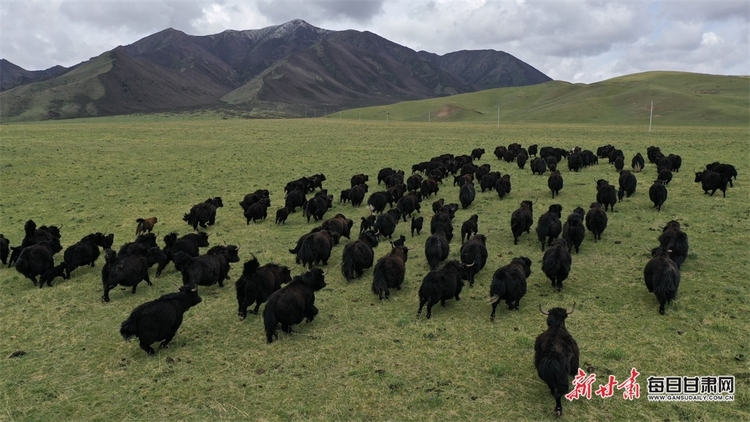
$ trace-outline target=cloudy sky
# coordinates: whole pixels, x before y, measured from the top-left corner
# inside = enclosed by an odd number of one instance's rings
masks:
[[[464,49],[491,49],[505,51],[528,63],[554,79],[572,82],[592,83],[622,75],[652,70],[670,70],[729,75],[750,75],[750,0],[614,0],[257,0],[1,0],[0,5],[0,57],[29,70],[45,69],[55,65],[72,66],[120,45],[127,45],[170,26],[191,35],[213,34],[228,29],[243,30],[278,25],[298,17],[317,27],[334,30],[352,29],[371,32],[409,48],[441,54]]]

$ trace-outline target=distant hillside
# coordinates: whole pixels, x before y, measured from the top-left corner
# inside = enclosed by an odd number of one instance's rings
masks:
[[[750,127],[750,76],[723,76],[678,72],[645,72],[616,78],[588,85],[554,81],[532,86],[491,89],[479,92],[456,95],[450,97],[406,102],[384,106],[348,110],[341,113],[340,118],[361,119],[421,121],[486,121],[491,124],[498,120],[505,123],[510,122],[637,124],[648,125],[652,100],[654,124],[679,125],[744,125]]]
[[[284,24],[256,30],[229,31],[207,36],[191,36],[173,29],[167,29],[126,46],[121,46],[70,69],[56,68],[41,72],[28,72],[6,61],[0,63],[3,76],[0,97],[0,118],[4,121],[32,120],[208,108],[241,110],[248,115],[258,117],[278,116],[289,117],[304,116],[312,108],[330,111],[438,97],[501,87],[530,85],[551,81],[549,77],[507,53],[489,50],[450,53],[443,56],[415,51],[387,40],[373,33],[350,30],[332,31],[314,27],[301,20],[294,20]],[[78,68],[89,69],[86,80]]]

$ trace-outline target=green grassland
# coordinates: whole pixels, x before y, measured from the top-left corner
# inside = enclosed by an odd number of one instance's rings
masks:
[[[159,240],[170,231],[190,232],[182,217],[193,204],[218,195],[225,199],[210,237],[213,244],[239,244],[242,262],[234,264],[229,276],[235,281],[252,252],[262,263],[295,264],[289,248],[315,225],[296,213],[281,227],[268,220],[247,225],[238,204],[246,193],[262,188],[271,190],[271,214],[283,204],[283,186],[291,179],[322,172],[329,179],[323,184],[337,199],[327,216],[341,212],[358,223],[368,210],[338,203],[338,192],[349,187],[350,176],[361,172],[371,175],[370,193],[379,189],[374,180],[378,170],[387,166],[409,170],[413,164],[443,153],[466,154],[478,146],[489,151],[479,162],[512,176],[513,192],[501,201],[494,192],[480,193],[469,209],[458,211],[454,226],[478,213],[480,232],[487,235],[490,258],[472,290],[467,286],[460,301],[434,308],[432,319],[416,318],[418,286],[428,270],[422,249],[429,232],[411,238],[408,223],[398,225],[396,235],[406,234],[411,248],[404,288],[381,302],[370,291],[372,271],[347,284],[339,270],[343,244],[335,247],[328,267],[327,286],[317,294],[318,317],[312,323],[295,326],[295,333],[267,346],[259,315],[239,321],[233,285],[200,288],[203,302],[190,310],[170,347],[151,357],[119,335],[120,324],[135,306],[176,290],[182,279],[171,264],[152,287],[142,283],[134,295],[122,287],[112,290],[110,303],[101,303],[101,257],[94,268],[78,268],[71,278],[40,290],[13,269],[0,268],[0,420],[553,420],[554,400],[533,367],[533,341],[547,326],[537,307],[578,306],[566,325],[581,348],[581,367],[597,374],[596,388],[610,373],[622,382],[634,366],[640,373],[641,398],[629,402],[618,390],[613,397],[563,403],[567,420],[750,420],[749,363],[750,311],[747,163],[749,155],[748,125],[656,125],[649,135],[646,121],[630,125],[480,122],[417,122],[345,119],[256,120],[167,118],[163,115],[7,125],[0,126],[0,231],[16,246],[21,240],[26,219],[62,226],[64,248],[95,230],[115,234],[115,247],[133,239],[137,217],[157,216]],[[654,210],[646,192],[656,174],[652,164],[636,176],[640,184],[634,196],[617,205],[601,241],[595,242],[589,232],[561,293],[555,293],[540,268],[542,251],[533,231],[514,246],[509,226],[510,214],[523,199],[536,200],[535,221],[553,202],[562,204],[565,217],[577,206],[587,207],[595,198],[595,179],[604,178],[616,184],[617,172],[604,162],[573,174],[562,162],[565,187],[553,201],[544,177],[497,160],[490,151],[513,142],[594,149],[609,142],[624,151],[628,160],[651,145],[683,156],[683,166],[669,185],[669,197],[661,212]],[[672,218],[681,222],[690,239],[691,252],[683,267],[678,298],[661,317],[656,300],[644,287],[642,272],[663,225]],[[736,399],[729,403],[653,403],[646,400],[647,377],[671,375],[735,375]],[[494,270],[518,256],[529,256],[533,262],[528,291],[517,312],[500,305],[495,322],[490,322],[489,287]],[[715,160],[736,164],[740,178],[724,197],[704,195],[691,171]],[[458,203],[458,191],[448,179],[437,196]],[[452,241],[450,259],[458,258],[459,236]],[[422,213],[429,222],[432,197],[423,203]],[[388,252],[387,242],[375,248],[376,258]]]

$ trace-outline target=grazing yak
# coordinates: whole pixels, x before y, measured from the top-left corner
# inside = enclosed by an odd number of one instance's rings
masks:
[[[561,204],[554,204],[549,206],[548,212],[541,215],[538,221],[536,230],[538,238],[541,244],[542,252],[545,248],[545,239],[547,244],[551,246],[552,242],[559,237],[562,231],[562,224],[560,220],[561,216],[562,208]]]
[[[106,235],[98,232],[85,236],[78,242],[65,249],[64,254],[64,261],[66,265],[66,278],[69,278],[71,273],[77,268],[87,265],[93,267],[100,254],[99,247],[106,249],[112,248],[114,234]]]
[[[534,349],[535,353],[534,362],[538,375],[548,386],[556,402],[555,413],[557,417],[562,415],[561,397],[570,391],[571,387],[568,376],[574,376],[578,373],[579,365],[579,349],[577,343],[567,330],[565,326],[565,319],[574,313],[575,307],[575,302],[570,312],[560,307],[552,308],[547,312],[543,311],[540,303],[540,311],[547,316],[547,330],[536,337]]]
[[[662,247],[654,249],[652,258],[646,265],[644,269],[644,278],[647,289],[650,293],[654,293],[659,303],[659,313],[665,315],[665,305],[673,301],[676,297],[680,281],[680,271],[676,264],[669,256],[670,251]]]
[[[530,275],[532,262],[528,257],[513,258],[511,262],[495,271],[490,288],[490,302],[492,306],[491,321],[494,321],[497,306],[501,300],[504,300],[510,310],[518,310],[521,298],[526,295],[527,287],[527,279]]]
[[[712,197],[717,190],[721,190],[724,198],[726,195],[727,183],[732,181],[724,174],[709,170],[699,172],[695,172],[695,176],[694,183],[701,183],[704,194],[708,194],[709,189],[711,192]]]
[[[667,198],[668,194],[667,189],[664,182],[660,180],[655,180],[649,190],[649,196],[650,200],[654,203],[654,208],[657,208],[658,211],[660,211],[661,207],[665,202]]]
[[[260,305],[267,301],[271,294],[281,288],[283,284],[289,283],[292,279],[289,267],[279,265],[274,263],[270,263],[260,266],[256,257],[251,254],[253,259],[244,262],[243,272],[240,278],[235,282],[236,295],[238,306],[238,315],[244,320],[247,316],[248,308],[255,303],[255,308],[249,312],[258,315]]]
[[[373,248],[377,246],[379,242],[374,232],[367,231],[360,234],[359,239],[345,245],[343,249],[341,267],[342,274],[348,282],[355,278],[361,277],[365,270],[373,266],[374,258],[374,253]]]
[[[158,221],[157,217],[151,217],[149,218],[139,218],[136,220],[137,224],[136,232],[136,237],[147,232],[152,232],[153,228]]]
[[[217,196],[217,197],[207,199],[205,202],[193,205],[189,213],[183,215],[183,220],[193,227],[195,231],[199,226],[205,229],[207,225],[214,225],[216,217],[216,209],[223,206],[222,198]]]
[[[568,277],[571,267],[572,261],[567,242],[565,239],[556,239],[550,246],[544,254],[542,261],[542,269],[545,274],[550,280],[557,292],[561,291],[563,281]]]
[[[102,274],[103,292],[102,301],[109,302],[109,291],[118,285],[127,286],[132,286],[132,294],[136,293],[137,286],[140,282],[145,280],[149,286],[153,285],[150,280],[148,273],[149,267],[158,262],[166,260],[164,253],[157,247],[135,249],[129,254],[121,256],[116,255],[112,249],[105,249],[105,264],[102,268]]]
[[[209,234],[204,232],[194,233],[190,233],[178,238],[176,232],[171,232],[163,238],[165,245],[162,251],[167,258],[158,264],[155,275],[159,277],[169,262],[174,260],[174,253],[181,251],[192,257],[197,257],[199,254],[199,248],[209,246]]]
[[[315,292],[320,290],[326,286],[325,273],[320,268],[315,268],[293,278],[287,286],[272,293],[269,297],[263,313],[264,325],[267,343],[272,343],[274,338],[278,338],[276,331],[278,324],[281,324],[281,330],[289,335],[292,331],[292,325],[299,324],[303,319],[311,323],[319,312],[315,305]]]
[[[424,218],[421,216],[416,218],[412,216],[411,223],[411,234],[413,238],[414,233],[416,230],[417,234],[421,234],[421,231],[423,227]]]
[[[587,229],[593,233],[595,240],[601,240],[601,236],[607,226],[608,220],[607,214],[600,203],[595,202],[590,205],[589,211],[585,214],[585,224]]]
[[[525,200],[521,202],[520,207],[512,213],[510,224],[514,239],[514,245],[518,245],[518,239],[524,231],[530,234],[530,229],[533,222],[533,203],[529,200]]]
[[[371,289],[373,293],[379,297],[379,300],[388,299],[390,294],[390,289],[394,288],[400,290],[405,278],[405,264],[408,259],[408,253],[409,249],[405,246],[398,246],[392,244],[392,248],[390,252],[378,260],[373,271],[373,280]]]
[[[210,286],[218,283],[220,288],[224,286],[224,280],[230,280],[228,275],[230,268],[230,264],[240,260],[238,253],[239,248],[234,245],[221,245],[212,247],[203,255],[192,257],[183,252],[179,251],[173,254],[175,265],[181,272],[184,285],[194,284],[204,286]]]
[[[471,155],[472,159],[476,159],[477,160],[481,159],[482,155],[485,153],[485,149],[483,148],[476,148],[472,150]]]
[[[156,353],[150,345],[160,340],[160,348],[167,348],[182,323],[184,312],[203,301],[197,293],[197,287],[193,285],[179,287],[179,292],[164,295],[155,300],[144,303],[135,308],[127,319],[121,324],[120,333],[125,340],[129,340],[135,337],[139,339],[140,348],[150,355]]]
[[[432,308],[439,301],[444,308],[446,304],[446,300],[455,298],[456,302],[460,300],[460,294],[464,284],[462,273],[462,268],[464,265],[459,261],[453,260],[444,264],[441,268],[432,270],[425,276],[419,289],[419,305],[417,317],[421,316],[422,308],[427,305],[426,319],[430,319]]]
[[[574,246],[578,254],[580,246],[585,237],[585,228],[583,224],[583,220],[585,215],[583,208],[577,207],[568,217],[566,222],[564,223],[562,236],[566,241],[568,245],[568,251],[570,252]]]
[[[475,276],[478,272],[482,270],[486,264],[488,256],[486,245],[486,236],[479,234],[475,234],[471,239],[467,239],[467,242],[462,244],[460,251],[460,257],[461,261],[464,265],[464,270],[463,278],[468,281],[469,279],[470,287],[473,287]]]

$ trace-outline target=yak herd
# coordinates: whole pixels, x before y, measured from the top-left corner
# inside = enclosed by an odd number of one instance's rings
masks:
[[[326,175],[319,174],[290,181],[284,188],[284,206],[276,211],[275,225],[285,224],[290,215],[301,209],[303,218],[317,226],[301,236],[290,252],[306,270],[293,277],[291,268],[273,263],[260,264],[254,256],[243,264],[242,274],[235,283],[239,317],[246,319],[248,312],[256,315],[264,302],[263,321],[267,343],[277,338],[278,324],[285,333],[292,333],[292,325],[313,321],[319,312],[315,305],[315,293],[326,286],[325,273],[319,266],[326,266],[335,248],[344,237],[349,241],[342,248],[341,273],[347,282],[360,278],[372,267],[371,292],[383,301],[404,284],[409,253],[405,235],[393,240],[397,225],[410,219],[411,237],[420,236],[424,224],[421,203],[441,191],[449,174],[458,188],[458,203],[446,203],[444,197],[431,202],[430,234],[424,240],[424,254],[429,269],[418,290],[418,318],[426,305],[426,318],[432,318],[433,305],[453,299],[458,302],[466,281],[473,288],[475,277],[487,265],[486,235],[479,228],[479,215],[474,214],[460,226],[459,260],[449,260],[457,210],[470,208],[477,197],[476,182],[481,192],[495,191],[501,201],[511,193],[511,175],[492,170],[490,164],[476,165],[486,150],[477,147],[468,155],[445,154],[414,165],[409,176],[402,170],[383,168],[377,173],[377,186],[384,185],[384,189],[369,193],[369,174],[352,175],[349,188],[340,192],[339,204],[348,202],[354,207],[366,206],[371,215],[362,217],[356,239],[351,240],[354,221],[340,213],[326,219],[325,214],[333,207],[334,196],[322,187]],[[133,294],[141,281],[152,284],[148,270],[156,264],[155,276],[160,276],[171,261],[182,276],[183,284],[179,291],[139,305],[121,325],[120,332],[125,339],[137,337],[144,352],[155,354],[151,344],[158,342],[166,348],[181,325],[185,311],[201,302],[197,286],[225,285],[232,264],[240,261],[238,246],[209,244],[209,234],[198,229],[213,225],[224,201],[217,196],[193,206],[182,218],[195,232],[178,237],[176,231],[166,235],[160,248],[153,230],[158,218],[137,218],[136,239],[113,251],[114,234],[92,233],[66,248],[55,266],[55,255],[63,251],[60,226],[38,226],[30,219],[24,226],[25,235],[19,246],[11,247],[8,239],[0,233],[0,259],[41,288],[58,277],[68,280],[78,267],[93,266],[100,255],[105,255],[101,273],[104,303],[110,301],[109,292],[118,285],[132,288]],[[533,211],[536,201],[523,198],[509,219],[513,245],[534,226],[542,252],[541,269],[558,293],[571,270],[573,248],[578,255],[588,229],[594,240],[601,240],[616,204],[637,192],[637,174],[643,174],[647,162],[640,153],[632,157],[630,170],[625,169],[625,154],[610,144],[595,151],[512,144],[495,148],[496,159],[516,164],[521,171],[529,163],[532,174],[550,173],[547,181],[553,200],[564,189],[562,163],[566,160],[569,172],[579,172],[606,158],[619,174],[618,187],[601,178],[591,187],[596,199],[586,210],[579,206],[564,218],[561,204],[553,204],[535,221]],[[536,338],[534,361],[539,377],[547,383],[556,402],[555,414],[562,415],[561,397],[570,391],[569,377],[577,374],[580,348],[565,327],[565,319],[574,312],[575,303],[570,311],[557,307],[541,312],[547,316],[547,330]],[[644,268],[645,285],[659,303],[659,314],[665,314],[665,306],[675,299],[680,280],[680,269],[689,254],[688,237],[677,220],[668,222]],[[495,319],[497,305],[503,300],[511,311],[519,309],[533,265],[530,257],[520,256],[494,271],[490,287],[491,321]],[[683,163],[679,154],[664,155],[657,146],[647,148],[647,158],[657,171],[648,195],[658,212],[666,203],[668,185]],[[714,162],[694,175],[706,195],[721,189],[723,196],[738,174],[732,165]],[[261,189],[246,195],[240,203],[247,224],[265,221],[271,204],[269,190]],[[378,259],[373,249],[388,239],[390,250]]]

